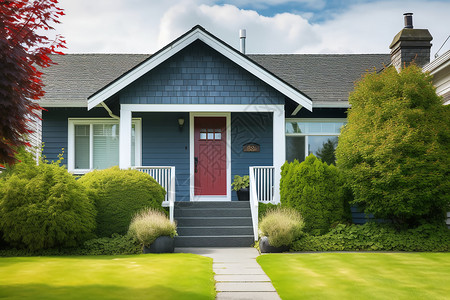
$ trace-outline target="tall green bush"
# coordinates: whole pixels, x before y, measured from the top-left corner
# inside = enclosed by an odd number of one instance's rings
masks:
[[[88,198],[85,190],[65,168],[59,165],[60,161],[48,163],[40,159],[38,165],[34,159],[34,155],[23,150],[16,156],[20,162],[10,168],[0,177],[0,230],[3,234],[4,240],[13,246],[35,250],[57,247],[74,246],[92,236],[95,225],[95,206]]]
[[[337,168],[333,165],[329,165],[321,161],[311,154],[301,164],[297,161],[290,163],[285,163],[282,168],[282,176],[280,184],[280,193],[282,206],[292,207],[299,211],[304,220],[305,224],[304,231],[314,234],[322,234],[327,232],[333,223],[344,222],[349,219],[348,192],[344,185],[344,180]]]
[[[162,210],[161,205],[165,195],[165,190],[148,174],[135,170],[122,170],[117,167],[113,167],[105,170],[95,170],[83,176],[79,181],[87,190],[90,198],[95,204],[98,212],[97,217],[97,230],[96,232],[99,237],[110,237],[113,233],[126,234],[131,220],[134,214],[141,209],[149,207]]]
[[[397,225],[413,227],[424,221],[428,222],[438,219],[442,221],[450,203],[450,156],[448,152],[450,148],[450,106],[442,106],[442,99],[436,95],[431,76],[422,72],[420,68],[413,65],[404,68],[399,74],[393,66],[380,73],[367,73],[356,86],[349,99],[351,107],[348,113],[348,123],[341,132],[336,152],[337,164],[344,172],[354,193],[354,203],[378,218],[390,219]]]

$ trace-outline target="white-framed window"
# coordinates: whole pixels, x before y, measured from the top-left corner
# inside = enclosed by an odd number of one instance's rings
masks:
[[[98,118],[94,119],[74,118],[68,119],[68,170],[81,175],[94,169],[105,169],[119,164],[119,120]],[[131,155],[131,162],[132,166],[141,164],[141,119],[132,119],[132,126]]]
[[[291,163],[295,159],[302,161],[311,153],[328,163],[334,163],[334,151],[336,148],[341,127],[347,123],[347,119],[339,119],[335,118],[325,119],[303,119],[294,118],[290,119],[286,119],[286,160]]]

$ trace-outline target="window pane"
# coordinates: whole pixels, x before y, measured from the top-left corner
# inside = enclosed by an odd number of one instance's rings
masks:
[[[323,161],[329,164],[335,164],[335,151],[338,141],[338,136],[308,136],[308,154],[312,153]]]
[[[287,136],[286,139],[286,160],[289,162],[295,161],[293,160],[296,159],[300,161],[304,161],[305,157],[305,137],[303,136]]]
[[[94,136],[93,155],[94,159],[93,166],[96,169],[105,169],[119,164],[119,124],[93,124]]]
[[[202,140],[206,140],[206,129],[200,129],[200,139]]]
[[[220,129],[215,129],[215,134],[214,139],[217,140],[221,140],[221,129],[219,128]]]
[[[214,129],[208,129],[208,133],[207,138],[209,140],[213,140],[214,138]]]
[[[90,148],[89,141],[90,143],[89,135],[90,125],[75,125],[75,169],[89,169],[89,146]]]
[[[286,133],[300,133],[304,134],[313,133],[320,133],[331,134],[340,133],[340,128],[346,123],[342,122],[313,122],[301,121],[303,122],[297,121],[288,121],[286,124]]]

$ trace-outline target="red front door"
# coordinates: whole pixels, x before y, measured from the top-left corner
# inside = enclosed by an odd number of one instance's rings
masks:
[[[226,195],[226,180],[227,176],[226,171],[226,117],[194,117],[194,137],[195,141],[194,162],[194,167],[195,195]]]

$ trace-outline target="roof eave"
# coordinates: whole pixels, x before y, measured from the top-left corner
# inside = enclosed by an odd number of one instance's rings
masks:
[[[235,49],[211,34],[201,27],[197,26],[174,41],[150,57],[146,60],[95,93],[88,98],[88,111],[115,94],[180,51],[195,41],[200,40],[223,55],[239,65],[286,96],[312,112],[312,101],[304,94],[281,79],[254,62],[245,55]]]

